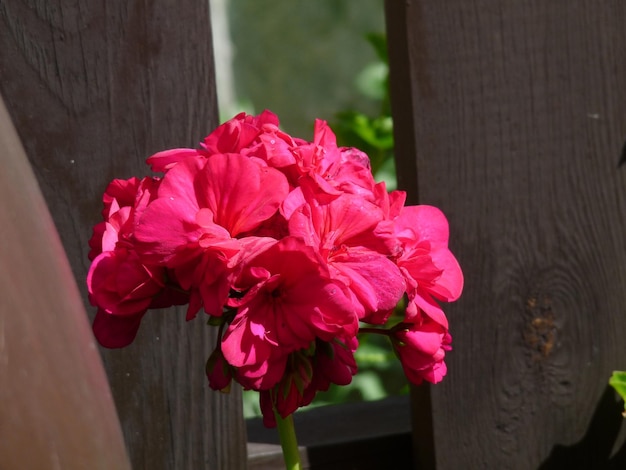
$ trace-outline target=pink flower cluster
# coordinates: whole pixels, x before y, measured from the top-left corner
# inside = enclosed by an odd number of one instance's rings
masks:
[[[439,382],[446,373],[445,351],[451,349],[448,321],[437,301],[451,301],[460,297],[463,281],[461,269],[448,248],[448,223],[442,212],[432,206],[405,206],[405,192],[387,192],[385,184],[374,182],[367,155],[354,148],[338,148],[334,134],[324,121],[316,121],[313,142],[296,139],[280,130],[278,118],[268,110],[255,117],[241,113],[212,132],[196,149],[174,149],[155,154],[146,160],[154,171],[164,176],[112,181],[104,195],[103,221],[96,225],[90,244],[91,267],[87,279],[90,300],[98,309],[93,326],[96,338],[105,347],[118,348],[131,344],[148,309],[187,304],[186,319],[193,319],[201,309],[210,316],[210,323],[219,327],[219,341],[206,366],[210,387],[225,390],[233,379],[247,389],[258,390],[266,426],[275,425],[274,408],[284,417],[312,401],[317,391],[328,389],[330,384],[348,385],[357,369],[354,357],[360,325],[384,325],[400,300],[406,295],[406,312],[400,324],[380,332],[389,336],[410,382]]]

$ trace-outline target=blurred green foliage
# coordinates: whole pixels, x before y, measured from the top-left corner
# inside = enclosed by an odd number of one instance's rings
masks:
[[[375,51],[376,59],[367,65],[358,75],[355,81],[355,87],[358,93],[363,99],[375,102],[378,114],[372,115],[354,110],[344,110],[337,113],[334,121],[329,124],[337,136],[338,144],[342,146],[355,147],[366,153],[370,158],[373,174],[378,181],[385,181],[389,190],[396,189],[396,178],[393,154],[394,143],[389,91],[389,74],[386,38],[383,33],[371,33],[366,35],[366,39]]]
[[[625,412],[623,413],[626,418],[626,371],[614,371],[611,376],[609,380],[609,385],[611,385],[624,401]]]

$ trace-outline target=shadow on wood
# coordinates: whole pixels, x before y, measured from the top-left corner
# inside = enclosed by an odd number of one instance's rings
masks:
[[[607,386],[594,412],[584,437],[574,445],[568,446],[557,445],[553,449],[548,459],[540,466],[538,470],[558,470],[566,468],[574,470],[578,469],[583,470],[591,469],[602,470],[618,470],[626,468],[626,444],[622,445],[613,456],[613,448],[617,440],[624,419],[621,414],[623,410],[623,401],[615,399],[616,394],[611,387]]]

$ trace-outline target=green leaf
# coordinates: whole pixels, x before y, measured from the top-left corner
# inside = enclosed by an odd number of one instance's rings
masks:
[[[337,114],[337,119],[339,127],[338,137],[344,137],[344,135],[350,133],[375,150],[383,151],[393,149],[394,144],[393,137],[393,126],[391,118],[386,116],[382,116],[377,118],[371,118],[362,113],[351,111],[345,111]],[[349,138],[352,136],[346,135],[345,137]]]
[[[223,325],[226,321],[226,318],[223,316],[210,316],[208,321],[207,322],[208,325],[213,326],[219,326]]]
[[[381,62],[377,62],[366,65],[356,78],[355,84],[359,92],[367,98],[378,101],[383,101],[386,97],[388,90],[388,64]]]
[[[383,33],[376,33],[372,32],[367,34],[365,38],[370,44],[374,49],[379,59],[387,64],[388,60],[387,46],[386,35]]]
[[[624,415],[626,418],[626,371],[613,371],[613,373],[609,380],[609,384],[613,387],[625,402],[625,410]]]

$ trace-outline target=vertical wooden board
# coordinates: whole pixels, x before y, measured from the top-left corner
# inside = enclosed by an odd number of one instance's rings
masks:
[[[466,285],[462,300],[448,307],[454,350],[448,357],[449,376],[432,390],[432,404],[438,468],[557,468],[576,453],[572,445],[582,441],[588,445],[574,464],[596,469],[615,439],[621,423],[615,421],[615,405],[606,413],[597,407],[612,369],[625,367],[626,286],[626,169],[616,167],[626,134],[626,4],[619,2],[517,0],[508,2],[469,0],[387,1],[394,111],[410,118],[395,121],[398,142],[409,142],[397,150],[404,186],[422,203],[438,205],[448,216],[451,226],[451,246],[465,271]],[[594,415],[601,422],[601,435],[593,442],[583,438]]]
[[[68,1],[34,1],[1,0],[0,5],[0,89],[26,149],[86,302],[85,277],[88,269],[87,242],[100,213],[102,193],[110,179],[145,175],[150,172],[144,161],[147,156],[165,148],[193,146],[218,124],[213,67],[210,21],[207,2],[198,0]],[[193,324],[185,324],[183,311],[171,310],[148,314],[134,344],[123,350],[102,352],[132,463],[134,468],[242,468],[245,464],[245,434],[238,391],[227,397],[208,390],[203,367],[216,339],[200,317]]]

